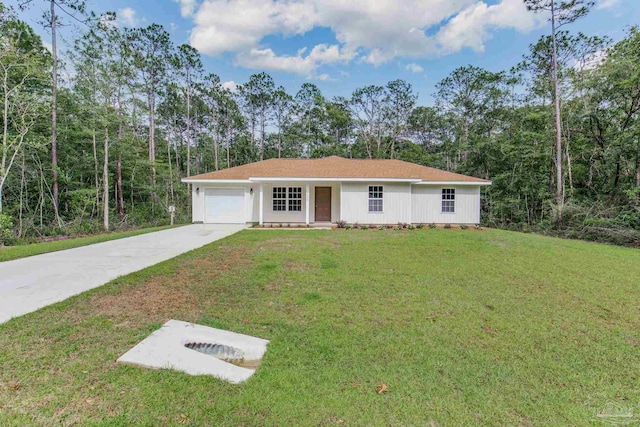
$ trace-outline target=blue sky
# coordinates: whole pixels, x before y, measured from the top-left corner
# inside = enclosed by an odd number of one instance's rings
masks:
[[[252,73],[266,71],[292,94],[304,83],[311,82],[317,85],[327,97],[348,96],[356,88],[371,84],[381,85],[398,78],[409,81],[419,94],[419,104],[431,104],[435,84],[457,67],[470,64],[494,71],[505,70],[518,63],[530,44],[549,31],[543,16],[526,11],[519,0],[179,0],[88,0],[88,8],[97,12],[117,11],[119,26],[145,26],[156,22],[169,29],[175,44],[188,43],[201,50],[206,71],[218,74],[228,85],[244,83]],[[640,23],[640,2],[636,0],[599,0],[590,15],[566,28],[571,31],[581,31],[589,35],[605,35],[617,40],[623,36],[626,28]],[[33,5],[19,16],[36,28],[46,43],[50,37],[35,23],[48,2],[34,0]],[[62,30],[64,40],[71,40],[76,30],[70,26]],[[17,0],[11,0],[7,3],[16,6]]]

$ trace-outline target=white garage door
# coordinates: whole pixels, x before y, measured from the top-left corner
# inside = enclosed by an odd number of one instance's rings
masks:
[[[215,188],[215,189],[205,189],[205,223],[245,223],[245,218],[244,209],[245,191],[241,188]]]

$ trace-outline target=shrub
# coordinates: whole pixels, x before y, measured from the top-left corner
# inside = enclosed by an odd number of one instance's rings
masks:
[[[434,229],[436,228],[436,224],[435,223],[431,223],[430,225],[429,223],[429,227],[430,229]]]
[[[378,230],[386,230],[386,226],[382,225],[380,225],[379,227],[378,225]]]
[[[416,225],[416,229],[418,229],[419,230],[424,228],[424,224],[420,223]]]
[[[342,220],[338,220],[340,221],[337,221],[336,226],[337,224],[337,228],[345,228],[347,224],[346,225],[346,221]]]
[[[360,225],[360,230],[366,230],[370,227],[369,226],[362,224],[364,225]]]
[[[13,233],[13,222],[12,217],[6,214],[0,214],[0,246],[6,245],[13,244],[15,240],[15,237]]]
[[[352,225],[348,224],[346,224],[344,228],[347,230],[351,230],[352,229]]]
[[[259,222],[253,222],[252,225],[252,227],[257,227],[259,226]]]
[[[410,223],[407,227],[408,230],[413,230],[416,228],[411,224]]]
[[[450,229],[452,228],[451,224],[448,224],[448,223],[444,225],[445,230],[446,229]]]
[[[461,230],[465,230],[469,227],[465,224],[460,224],[460,228]]]

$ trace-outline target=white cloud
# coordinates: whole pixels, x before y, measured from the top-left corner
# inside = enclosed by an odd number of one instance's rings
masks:
[[[424,71],[423,67],[415,63],[411,63],[409,64],[408,64],[404,67],[405,69],[414,73],[420,73]]]
[[[145,20],[144,19],[140,19],[136,17],[136,11],[130,7],[125,7],[127,8],[120,9],[117,14],[118,24],[128,27],[135,27]]]
[[[174,2],[179,3],[181,7],[180,10],[182,17],[188,17],[192,16],[195,10],[197,5],[197,1],[195,0],[174,0]]]
[[[234,62],[238,65],[248,68],[289,72],[305,75],[311,79],[315,71],[320,65],[331,64],[342,62],[346,62],[352,59],[355,53],[342,51],[335,45],[317,44],[305,57],[306,49],[300,49],[295,56],[278,55],[270,48],[261,49],[257,48],[253,48],[247,51],[239,52],[236,56]]]
[[[324,64],[351,60],[357,58],[365,62],[378,65],[395,58],[418,58],[451,53],[467,48],[481,51],[495,29],[509,29],[522,32],[529,31],[545,23],[543,15],[528,12],[521,0],[499,0],[496,4],[488,5],[487,0],[222,0],[204,0],[193,14],[195,24],[190,37],[191,44],[203,53],[216,56],[228,52],[236,54],[235,62],[239,65],[309,74]],[[338,43],[324,46],[314,53],[315,47],[305,56],[306,50],[302,49],[294,55],[281,55],[262,43],[265,37],[271,35],[293,36],[300,35],[318,27],[329,28]],[[176,0],[183,4],[194,0]],[[600,0],[607,3],[616,0]]]
[[[42,41],[43,46],[50,52],[54,51],[53,50],[52,44],[50,42]]]
[[[535,14],[528,11],[522,0],[503,0],[499,3],[489,6],[483,2],[478,2],[460,12],[438,31],[436,37],[441,53],[449,53],[459,51],[467,47],[479,52],[484,51],[485,41],[491,38],[490,30],[507,28],[523,32],[528,32],[546,23],[546,17],[542,14]]]
[[[337,81],[337,79],[333,78],[328,74],[327,73],[323,73],[316,76],[315,75],[315,79],[322,81]]]
[[[222,83],[222,87],[228,90],[233,93],[237,92],[238,88],[238,85],[232,80],[228,81],[226,81]]]
[[[596,6],[597,9],[605,9],[610,8],[617,5],[619,2],[619,0],[599,0]]]

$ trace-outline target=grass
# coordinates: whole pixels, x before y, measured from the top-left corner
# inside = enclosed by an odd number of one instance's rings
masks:
[[[252,231],[248,230],[50,307],[0,325],[0,425],[214,425],[219,426],[388,425],[584,425],[598,422],[596,412],[608,403],[634,408],[640,403],[638,359],[640,351],[640,250],[494,230],[346,231]],[[171,317],[270,339],[268,350],[258,372],[243,385],[231,385],[210,377],[192,377],[169,370],[153,370],[116,364],[114,360]],[[383,381],[389,390],[379,395],[375,390]]]
[[[0,247],[0,262],[7,261],[47,253],[89,245],[97,243],[129,237],[162,230],[175,227],[176,226],[161,226],[157,227],[145,228],[126,231],[105,233],[84,237],[80,237],[33,244],[3,247]]]

